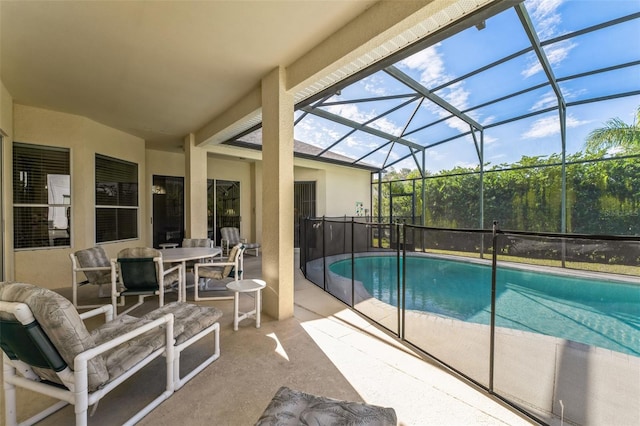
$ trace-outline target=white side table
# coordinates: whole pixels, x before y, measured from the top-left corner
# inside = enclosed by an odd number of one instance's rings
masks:
[[[256,328],[260,328],[261,300],[261,291],[266,285],[265,281],[258,279],[242,279],[244,280],[232,281],[225,286],[230,290],[234,292],[234,331],[238,331],[238,324],[241,320],[249,318],[255,318],[256,322]],[[255,292],[255,299],[254,310],[247,312],[239,312],[239,297],[240,293],[250,293]]]

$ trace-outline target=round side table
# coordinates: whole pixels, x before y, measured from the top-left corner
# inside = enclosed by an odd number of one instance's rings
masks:
[[[232,281],[225,286],[230,290],[234,292],[234,331],[238,331],[238,324],[241,320],[249,318],[255,318],[256,322],[256,328],[260,328],[261,300],[261,290],[266,287],[266,282],[259,279],[242,279],[244,280]],[[247,312],[239,312],[239,297],[240,293],[255,293],[255,299],[254,310]]]

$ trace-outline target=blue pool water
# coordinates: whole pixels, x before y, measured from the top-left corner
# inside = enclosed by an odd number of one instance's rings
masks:
[[[496,307],[496,326],[509,328],[553,336],[632,355],[640,356],[640,284],[613,282],[510,268],[499,268],[497,272]],[[473,323],[490,324],[491,294],[491,269],[489,265],[427,257],[407,257],[405,307],[409,310],[428,312]],[[376,298],[397,307],[397,258],[393,256],[370,256],[355,258],[355,279],[362,282],[369,294]],[[351,278],[352,270],[351,258],[331,263],[330,271],[347,278]]]

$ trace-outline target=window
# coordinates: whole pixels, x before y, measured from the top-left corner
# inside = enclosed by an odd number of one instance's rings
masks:
[[[137,238],[138,234],[138,168],[137,164],[96,154],[95,163],[96,176],[95,180],[96,190],[95,194],[96,210],[96,242],[99,243]]]
[[[294,182],[294,247],[300,247],[300,219],[307,217],[316,217],[316,183],[312,181],[308,182]]]
[[[70,245],[70,214],[71,210],[70,181],[70,154],[69,149],[19,143],[15,142],[13,146],[13,190],[14,212],[14,248],[19,249],[27,249]]]

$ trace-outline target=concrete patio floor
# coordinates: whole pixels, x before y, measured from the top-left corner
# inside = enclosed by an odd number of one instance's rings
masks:
[[[221,320],[221,357],[143,419],[141,425],[206,425],[250,425],[255,423],[278,388],[283,385],[306,392],[340,399],[358,401],[395,408],[400,425],[527,425],[535,423],[497,400],[450,374],[323,291],[305,279],[296,264],[295,269],[295,317],[279,322],[263,314],[261,329],[256,329],[253,320],[243,320],[238,331],[233,331],[232,318],[233,300],[203,302],[222,309],[224,314]],[[98,425],[119,424],[133,414],[145,399],[161,389],[164,378],[154,372],[152,364],[136,376],[132,377],[101,402],[89,424]],[[27,391],[20,391],[19,417],[23,418],[48,401]],[[43,425],[73,424],[73,408],[67,407],[39,423]],[[245,278],[261,277],[261,257],[245,256]],[[192,355],[185,351],[183,361],[206,351],[209,342],[197,342],[192,349]],[[241,300],[241,307],[248,308],[253,302],[248,296]],[[156,301],[150,300],[140,310],[153,309]],[[159,362],[156,372],[163,370]],[[69,290],[61,288],[63,295]]]

